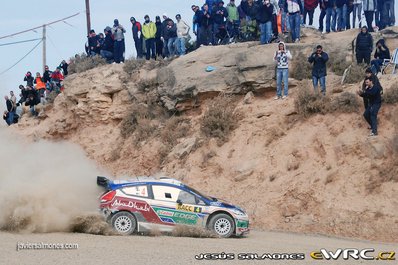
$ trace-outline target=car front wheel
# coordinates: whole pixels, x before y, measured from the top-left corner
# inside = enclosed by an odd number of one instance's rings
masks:
[[[235,225],[234,221],[229,215],[225,214],[218,214],[214,216],[210,220],[209,224],[209,228],[219,236],[226,238],[232,236],[235,230]]]
[[[137,224],[135,217],[131,214],[127,212],[119,212],[112,216],[111,221],[112,227],[119,233],[123,235],[129,235],[133,234],[136,228]]]

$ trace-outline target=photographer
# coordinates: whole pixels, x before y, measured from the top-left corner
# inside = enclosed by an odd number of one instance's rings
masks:
[[[329,57],[327,53],[323,51],[323,49],[321,45],[316,46],[316,51],[312,53],[308,60],[309,63],[313,64],[312,75],[313,84],[315,93],[318,93],[318,83],[320,84],[321,88],[321,92],[325,97],[326,93],[326,84],[327,68],[326,64],[329,59]]]
[[[282,99],[287,99],[288,95],[288,77],[289,73],[288,69],[289,65],[289,60],[291,60],[292,56],[289,50],[286,50],[285,45],[282,41],[278,45],[278,51],[275,52],[274,60],[277,64],[277,71],[276,75],[277,79],[277,96],[273,99],[277,100]],[[284,84],[284,94],[282,97],[282,80]]]
[[[114,37],[114,59],[116,63],[119,63],[124,62],[125,42],[124,38],[124,34],[126,31],[123,26],[119,23],[118,19],[114,19],[114,24],[112,29],[112,33]]]

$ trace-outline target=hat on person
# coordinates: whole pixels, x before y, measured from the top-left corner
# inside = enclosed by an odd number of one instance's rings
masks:
[[[145,15],[144,18],[144,19],[149,18],[149,15]]]
[[[168,17],[167,13],[163,13],[164,14],[161,16],[166,17],[168,18]]]

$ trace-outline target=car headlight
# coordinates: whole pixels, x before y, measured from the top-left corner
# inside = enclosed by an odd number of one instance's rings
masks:
[[[246,213],[240,210],[236,209],[231,209],[231,211],[235,214],[239,216],[245,216],[246,214]]]

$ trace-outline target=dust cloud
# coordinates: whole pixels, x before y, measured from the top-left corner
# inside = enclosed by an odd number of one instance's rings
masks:
[[[74,230],[70,227],[76,224],[76,219],[81,222],[87,214],[96,213],[98,205],[97,197],[102,193],[96,184],[96,178],[101,172],[94,163],[88,159],[80,148],[74,145],[66,143],[54,143],[46,141],[30,142],[25,139],[12,135],[8,128],[0,127],[0,210],[0,230],[19,232],[66,232]],[[90,231],[91,227],[78,232]]]

